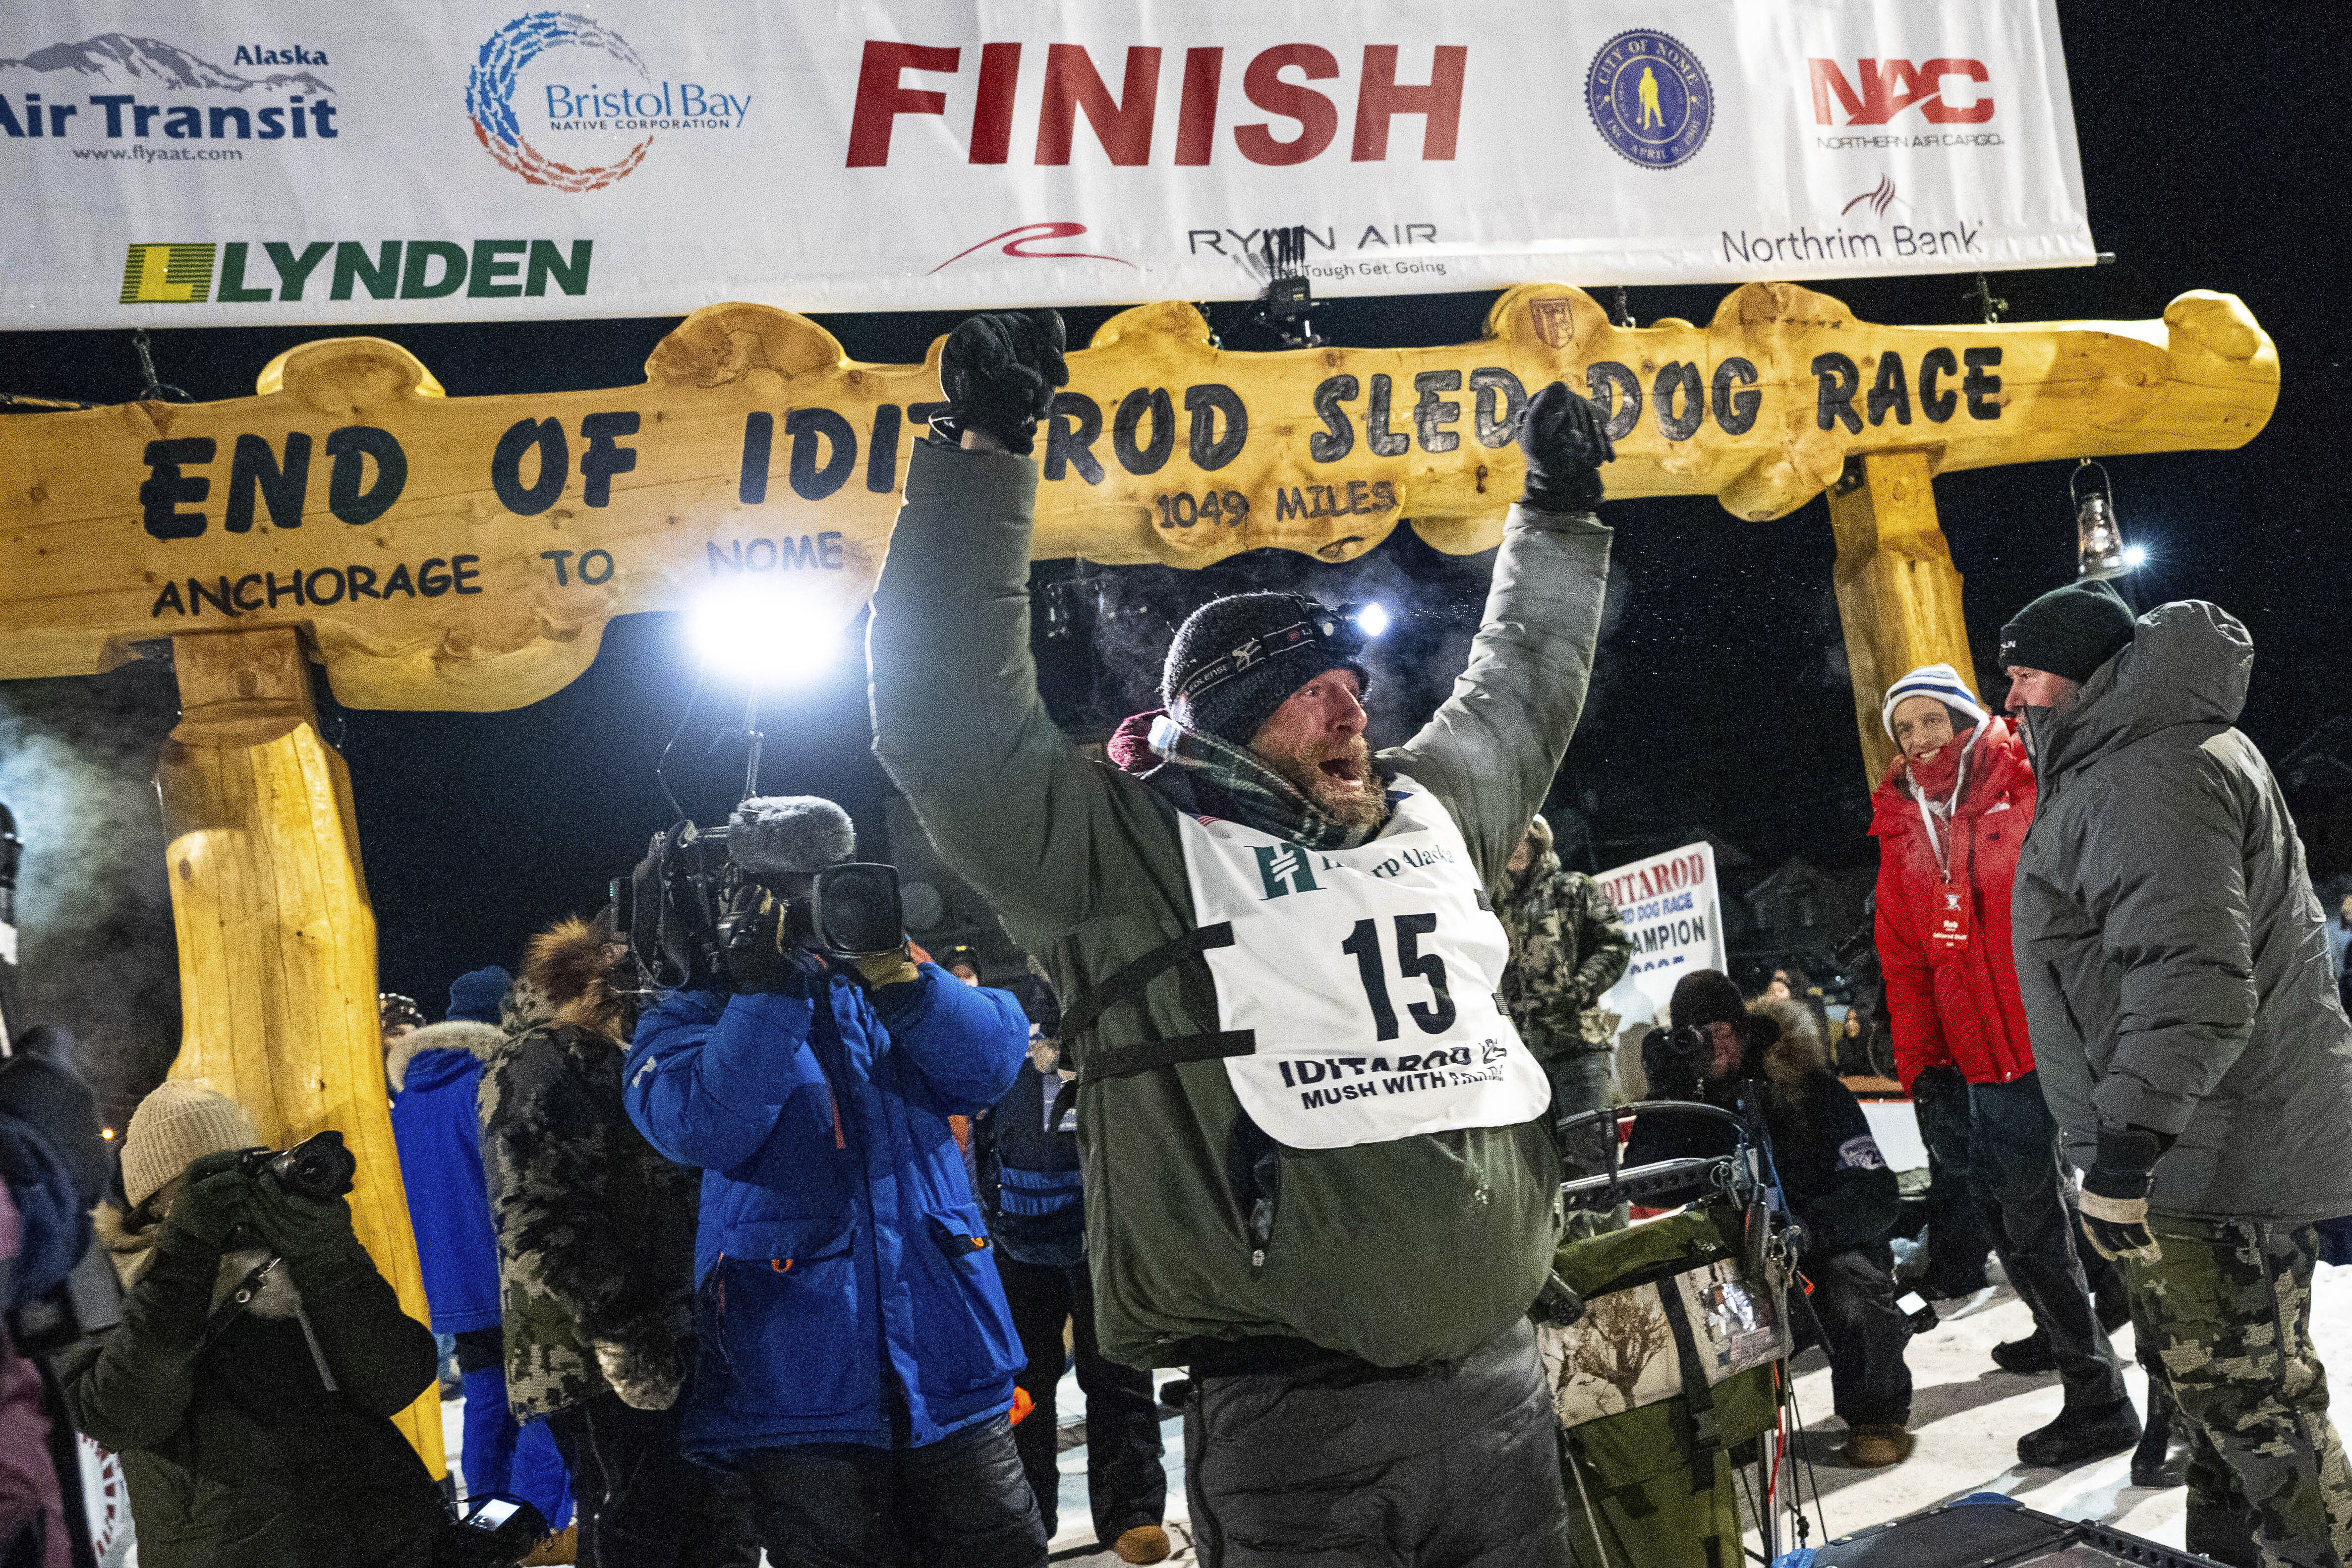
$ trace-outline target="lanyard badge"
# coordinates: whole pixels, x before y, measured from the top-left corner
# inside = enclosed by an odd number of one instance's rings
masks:
[[[1928,925],[1927,938],[1940,948],[1950,950],[1964,948],[1969,941],[1971,926],[1971,890],[1966,882],[1955,882],[1948,876],[1938,878],[1935,892],[1935,904]]]
[[[1972,890],[1958,829],[1958,810],[1966,784],[1968,765],[1983,727],[1979,725],[1962,751],[1951,798],[1939,808],[1932,804],[1916,781],[1910,785],[1930,850],[1937,861],[1938,873],[1926,935],[1931,944],[1946,952],[1965,948],[1971,936],[1973,906]],[[1937,830],[1938,816],[1952,828],[1949,841]]]

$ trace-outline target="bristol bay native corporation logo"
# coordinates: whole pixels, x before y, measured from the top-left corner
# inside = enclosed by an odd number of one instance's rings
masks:
[[[1635,28],[1613,36],[1598,51],[1589,70],[1586,92],[1587,108],[1598,132],[1619,155],[1638,165],[1657,169],[1675,169],[1700,152],[1711,128],[1715,107],[1710,80],[1696,57],[1671,35]]]
[[[740,130],[748,113],[751,98],[698,82],[658,78],[625,37],[591,18],[569,12],[540,11],[520,16],[493,34],[482,46],[467,79],[467,106],[477,138],[499,163],[530,183],[569,192],[594,191],[613,184],[638,169],[660,131]]]

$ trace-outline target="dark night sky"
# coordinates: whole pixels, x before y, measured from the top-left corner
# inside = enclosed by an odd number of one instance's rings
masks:
[[[2260,657],[2244,727],[2274,759],[2352,706],[2342,673],[2347,408],[2342,209],[2348,146],[2332,61],[2343,58],[2332,7],[2240,12],[2241,27],[2206,5],[2106,4],[2061,5],[2094,233],[2116,266],[1995,276],[2013,319],[2150,319],[2191,287],[2238,293],[2279,345],[2284,386],[2270,427],[2246,450],[2126,458],[2109,463],[2126,528],[2152,553],[2138,598],[2210,597],[2249,622]],[[1603,839],[1661,849],[1702,822],[1767,863],[1795,852],[1829,865],[1868,863],[1866,795],[1830,579],[1834,549],[1822,501],[1771,524],[1742,523],[1703,497],[1625,503],[1606,509],[1618,532],[1601,674],[1554,799],[1598,798]],[[650,771],[695,680],[677,616],[650,614],[614,622],[589,674],[530,709],[491,715],[351,712],[329,706],[328,730],[352,765],[387,987],[420,996],[434,1017],[456,972],[513,956],[527,933],[568,910],[590,910],[665,818]],[[21,818],[60,929],[27,931],[42,998],[133,1050],[118,1096],[161,1071],[174,1031],[169,915],[148,774],[173,713],[168,671],[148,664],[87,680],[18,684],[0,695],[0,744],[69,743],[68,787]],[[1206,573],[1097,569],[1137,644],[1157,649],[1167,622],[1211,593],[1280,580],[1335,598],[1410,591],[1414,622],[1381,677],[1378,739],[1415,725],[1459,664],[1489,559],[1438,557],[1402,526],[1387,544],[1349,569],[1265,551]],[[2072,577],[2074,536],[2063,463],[1956,474],[1936,485],[1944,528],[1967,583],[1966,608],[1979,672],[1997,688],[1990,656],[2000,622],[2029,597]],[[674,319],[368,329],[409,347],[456,396],[630,385]],[[846,657],[829,681],[769,707],[767,789],[833,794],[866,817],[885,789],[866,749],[861,661]],[[0,332],[0,391],[119,403],[141,386],[129,334],[119,332]],[[1344,299],[1318,310],[1317,329],[1342,345],[1442,345],[1478,338],[1492,294]],[[158,330],[161,371],[202,400],[244,396],[269,357],[327,329]],[[1969,319],[1965,276],[1818,283],[1865,319],[1919,324]],[[1117,659],[1097,670],[1048,648],[1049,698],[1074,727],[1109,717],[1157,669]],[[707,696],[677,765],[690,809],[724,808],[741,752],[722,732],[730,708]],[[860,360],[912,361],[955,317],[920,314],[819,317]],[[1631,289],[1635,317],[1706,319],[1726,287]],[[1067,312],[1075,345],[1111,312]]]

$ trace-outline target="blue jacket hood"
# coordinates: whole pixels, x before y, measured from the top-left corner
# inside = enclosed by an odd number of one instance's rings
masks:
[[[498,1247],[479,1144],[478,1089],[486,1057],[505,1037],[496,1027],[460,1020],[430,1026],[401,1039],[387,1056],[387,1079],[395,1094],[391,1117],[433,1329],[452,1334],[497,1325],[501,1322]]]

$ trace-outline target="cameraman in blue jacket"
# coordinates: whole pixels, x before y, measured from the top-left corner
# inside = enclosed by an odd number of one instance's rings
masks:
[[[900,950],[839,964],[780,922],[778,942],[727,949],[731,988],[676,991],[643,1017],[626,1069],[625,1105],[646,1137],[671,1159],[704,1169],[696,1252],[698,1358],[683,1423],[688,1453],[748,1478],[759,1538],[772,1560],[891,1567],[950,1562],[976,1568],[1034,1568],[1045,1563],[1046,1539],[1006,1420],[1023,1354],[948,1117],[978,1113],[1003,1095],[1024,1057],[1028,1023],[1010,995],[970,988]],[[778,900],[803,900],[818,871],[853,857],[855,831],[838,805],[814,797],[747,800],[730,821],[728,857]]]

